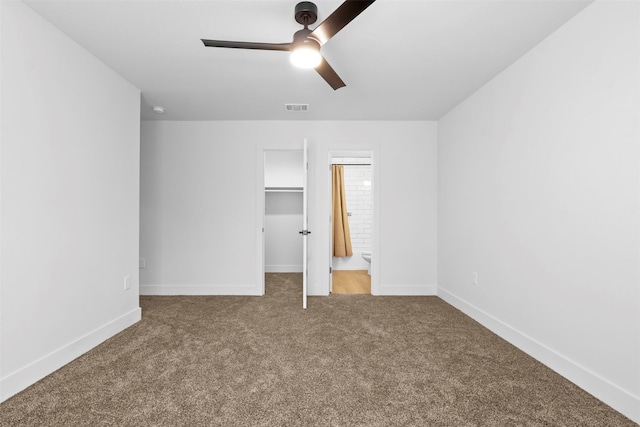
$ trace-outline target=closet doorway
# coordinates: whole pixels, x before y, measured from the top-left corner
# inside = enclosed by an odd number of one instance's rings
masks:
[[[331,217],[329,234],[330,238],[330,292],[336,294],[371,294],[374,227],[373,154],[369,151],[352,151],[348,152],[330,152],[329,160],[330,170],[330,195]]]
[[[263,244],[263,274],[280,273],[291,276],[291,280],[296,280],[294,273],[302,273],[303,308],[306,308],[307,294],[307,236],[309,232],[307,228],[307,141],[304,139],[303,150],[264,150],[264,179]],[[263,280],[263,293],[266,292]]]

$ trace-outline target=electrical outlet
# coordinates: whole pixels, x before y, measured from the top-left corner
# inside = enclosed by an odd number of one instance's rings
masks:
[[[144,258],[139,258],[139,269],[145,269],[146,267],[146,259]]]
[[[474,271],[472,273],[472,284],[474,285],[478,285],[478,273]]]
[[[124,289],[125,291],[130,289],[131,286],[130,281],[130,276],[125,276],[124,279]]]

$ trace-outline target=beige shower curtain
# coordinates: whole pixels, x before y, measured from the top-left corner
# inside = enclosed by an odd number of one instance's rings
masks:
[[[353,255],[351,243],[350,232],[348,220],[344,182],[344,167],[341,165],[332,165],[332,215],[333,237],[333,256],[338,257],[344,257]]]

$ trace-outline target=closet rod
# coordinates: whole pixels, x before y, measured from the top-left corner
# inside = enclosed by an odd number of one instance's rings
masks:
[[[371,166],[371,163],[332,163],[332,165],[336,165],[351,166]]]

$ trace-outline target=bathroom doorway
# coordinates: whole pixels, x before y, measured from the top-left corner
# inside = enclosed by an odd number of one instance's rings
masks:
[[[330,176],[330,202],[331,210],[330,233],[330,266],[329,289],[332,294],[372,294],[372,275],[371,260],[373,256],[374,226],[373,156],[371,151],[351,151],[349,152],[330,152],[329,158]]]

